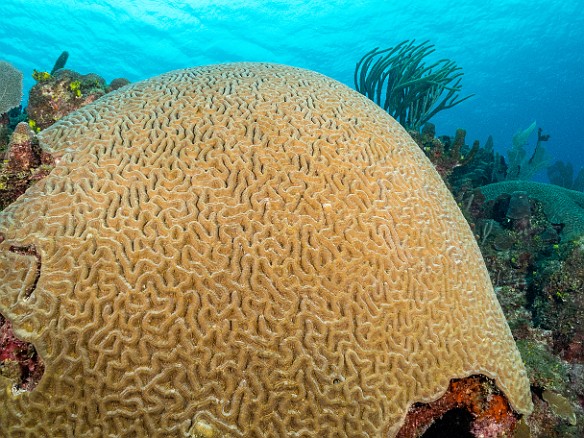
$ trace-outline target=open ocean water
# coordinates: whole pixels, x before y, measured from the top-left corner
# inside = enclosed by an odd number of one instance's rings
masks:
[[[576,169],[584,164],[582,128],[584,124],[584,17],[582,2],[577,0],[476,0],[442,1],[429,0],[283,1],[228,0],[206,1],[131,1],[127,0],[103,1],[26,1],[4,0],[1,7],[0,30],[0,58],[10,62],[25,73],[25,94],[34,82],[31,76],[33,69],[48,70],[62,51],[71,53],[67,67],[82,73],[96,72],[108,80],[123,76],[134,82],[174,69],[207,64],[237,61],[264,61],[288,64],[315,70],[352,86],[355,63],[373,47],[390,47],[406,39],[429,40],[436,48],[435,57],[453,59],[464,70],[463,93],[474,93],[475,97],[433,118],[439,134],[452,134],[459,126],[468,130],[467,141],[480,140],[482,145],[491,134],[497,150],[504,152],[510,147],[513,134],[534,122],[552,137],[546,146],[553,159],[573,162]],[[530,143],[537,141],[534,133]]]

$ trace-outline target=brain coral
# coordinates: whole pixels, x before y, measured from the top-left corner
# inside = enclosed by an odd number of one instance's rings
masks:
[[[403,129],[375,104],[343,85],[317,73],[279,65],[243,63],[179,70],[118,90],[68,116],[40,134],[42,146],[56,157],[58,164],[48,177],[33,187],[0,215],[0,312],[12,322],[15,334],[36,346],[46,369],[37,387],[30,391],[18,390],[6,377],[0,377],[0,429],[9,436],[153,436],[395,436],[411,404],[436,399],[445,391],[451,379],[479,373],[493,378],[518,412],[527,414],[532,407],[526,374],[470,230],[437,173]]]
[[[540,201],[547,219],[554,224],[563,225],[560,234],[563,241],[567,241],[571,239],[576,239],[584,234],[584,193],[555,185],[521,180],[512,180],[495,183],[480,187],[480,190],[487,201],[494,200],[503,195],[510,195],[515,192],[522,191],[527,193],[530,198]]]

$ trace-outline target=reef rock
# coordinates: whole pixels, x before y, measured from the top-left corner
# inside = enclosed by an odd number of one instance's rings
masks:
[[[4,154],[3,161],[0,166],[0,210],[14,201],[25,192],[26,189],[35,182],[47,175],[52,168],[52,155],[42,152],[34,133],[27,123],[21,121],[16,127],[10,138],[7,150]]]
[[[0,423],[9,436],[207,436],[396,436],[414,404],[435,401],[447,391],[451,380],[479,374],[492,380],[518,414],[528,414],[532,408],[528,379],[470,229],[435,169],[399,124],[364,96],[333,80],[310,71],[278,65],[243,63],[180,70],[120,89],[72,113],[39,134],[41,146],[55,157],[56,167],[0,215],[0,309],[16,336],[34,346],[44,365],[44,373],[32,391],[21,387],[12,379],[0,376]]]
[[[27,111],[29,118],[29,123],[37,130],[45,129],[68,114],[96,100],[108,92],[108,88],[103,78],[95,74],[82,75],[71,70],[61,69],[51,75],[45,72],[35,72],[34,76],[37,82],[30,91]]]

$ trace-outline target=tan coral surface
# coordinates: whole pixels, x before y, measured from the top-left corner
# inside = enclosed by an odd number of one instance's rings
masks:
[[[532,406],[525,372],[469,227],[437,173],[405,131],[375,104],[340,83],[310,71],[278,65],[245,63],[220,65],[176,71],[123,88],[65,118],[40,134],[43,146],[60,158],[55,170],[0,215],[0,312],[12,321],[17,335],[35,345],[45,362],[46,372],[33,392],[16,392],[7,379],[0,377],[0,428],[4,437],[260,436],[395,436],[411,403],[436,399],[447,389],[450,379],[480,373],[493,378],[519,413],[528,413]],[[32,245],[40,258],[12,248]]]

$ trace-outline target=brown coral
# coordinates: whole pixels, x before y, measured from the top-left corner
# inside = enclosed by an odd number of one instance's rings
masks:
[[[22,98],[22,73],[8,62],[4,61],[0,61],[0,116],[19,105]]]
[[[41,133],[42,146],[57,158],[58,167],[0,215],[0,312],[13,323],[14,334],[36,346],[46,370],[36,389],[26,393],[0,390],[0,422],[13,436],[285,436],[396,436],[412,403],[433,401],[446,391],[451,379],[480,374],[492,378],[516,411],[526,414],[531,408],[528,380],[471,232],[439,176],[407,133],[378,106],[341,84],[314,72],[277,65],[244,63],[213,66],[176,71],[125,88],[75,112]],[[33,248],[38,258],[9,250],[13,246]]]

